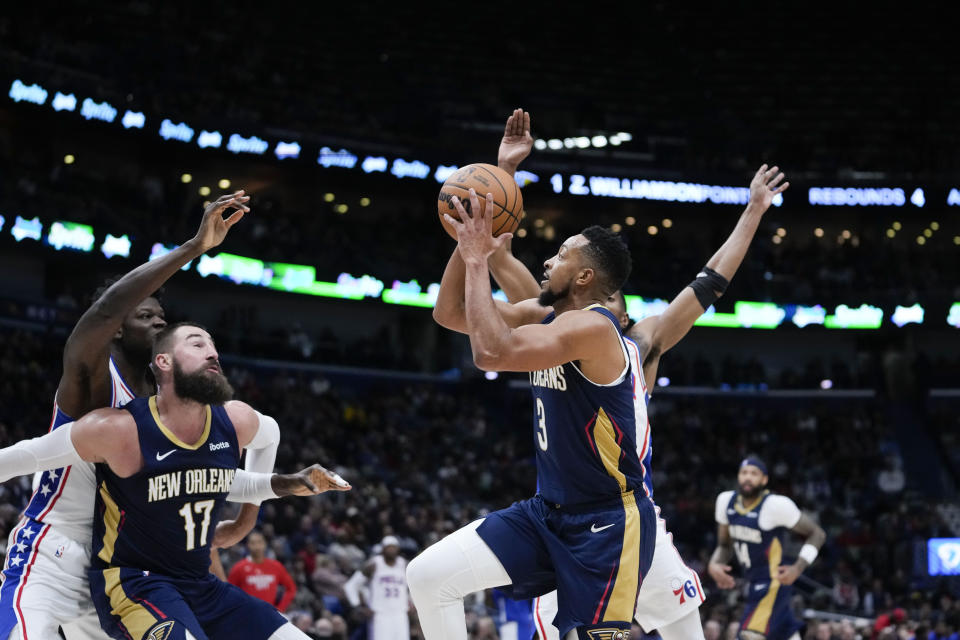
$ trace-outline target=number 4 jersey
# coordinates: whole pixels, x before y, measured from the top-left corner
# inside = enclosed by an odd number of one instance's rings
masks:
[[[235,474],[240,455],[235,429],[222,405],[207,406],[204,431],[196,444],[188,444],[180,440],[160,421],[155,397],[135,399],[124,407],[135,418],[144,467],[129,478],[119,478],[104,464],[97,464],[97,487],[92,560],[92,569],[96,571],[111,567],[124,567],[181,578],[201,578],[208,573],[210,561],[210,543]]]
[[[802,513],[793,501],[785,496],[764,492],[750,509],[745,508],[741,497],[736,491],[725,491],[718,496],[715,507],[715,519],[720,524],[727,524],[737,559],[751,585],[758,586],[776,580],[783,555],[783,539],[785,531],[794,528]]]

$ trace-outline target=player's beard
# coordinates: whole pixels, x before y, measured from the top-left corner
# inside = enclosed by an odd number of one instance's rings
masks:
[[[742,497],[748,500],[756,499],[764,489],[764,485],[759,485],[753,486],[748,490],[743,487],[743,485],[739,485],[739,492]]]
[[[567,297],[570,293],[570,288],[569,285],[559,292],[555,292],[548,288],[544,290],[539,294],[538,301],[539,304],[544,307],[551,307],[555,305],[555,303]]]
[[[208,371],[204,368],[190,373],[185,373],[178,363],[174,360],[173,370],[174,391],[178,397],[193,400],[202,404],[223,404],[232,399],[234,391],[231,385],[223,374]]]

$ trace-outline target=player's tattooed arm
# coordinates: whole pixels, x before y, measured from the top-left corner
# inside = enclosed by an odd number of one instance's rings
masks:
[[[798,523],[790,530],[807,538],[796,561],[791,565],[781,565],[778,570],[778,578],[781,583],[788,585],[793,584],[797,579],[816,557],[817,553],[824,543],[826,538],[825,531],[806,514],[802,514]]]
[[[783,193],[789,186],[789,182],[784,182],[785,175],[775,166],[770,168],[765,164],[758,169],[750,184],[750,199],[737,224],[725,242],[706,263],[704,272],[713,271],[720,278],[706,277],[705,282],[721,283],[721,289],[714,288],[705,294],[714,301],[723,294],[724,282],[729,283],[739,268],[754,237],[763,215],[768,210],[776,196]],[[628,335],[641,345],[645,380],[656,381],[656,370],[661,356],[680,341],[686,335],[706,309],[699,295],[691,285],[683,289],[671,302],[662,314],[645,319],[634,326]]]
[[[717,545],[708,563],[708,571],[718,585],[722,589],[732,589],[735,585],[735,579],[729,574],[732,569],[729,563],[733,556],[733,547],[731,538],[729,534],[729,525],[725,524],[718,524],[718,540]]]
[[[193,238],[163,257],[146,263],[128,273],[107,289],[80,318],[69,337],[64,350],[63,374],[56,393],[58,405],[68,415],[79,416],[94,407],[106,405],[109,376],[107,372],[110,343],[121,328],[126,317],[137,309],[138,304],[157,290],[184,265],[221,243],[229,230],[249,209],[246,204],[249,199],[242,190],[221,197],[206,208],[199,229]],[[234,209],[232,214],[224,219],[223,213]]]

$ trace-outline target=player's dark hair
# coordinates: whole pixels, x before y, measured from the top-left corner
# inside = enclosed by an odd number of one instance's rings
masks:
[[[89,302],[91,306],[103,297],[106,291],[120,280],[124,274],[117,274],[119,275],[112,276],[103,281],[94,291],[90,297]],[[164,292],[163,287],[161,287],[147,297],[153,297],[163,306],[163,301],[162,297]]]
[[[629,250],[620,235],[608,229],[597,225],[593,225],[583,230],[582,235],[590,242],[583,247],[583,251],[596,271],[603,295],[608,296],[621,289],[630,274],[632,266],[632,260]]]
[[[210,332],[202,325],[194,322],[184,321],[165,326],[156,336],[154,341],[152,355],[151,359],[155,358],[157,354],[165,352],[169,347],[174,333],[180,328],[185,326],[196,327],[208,333]]]

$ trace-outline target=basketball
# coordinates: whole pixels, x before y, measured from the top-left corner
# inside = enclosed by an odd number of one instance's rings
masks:
[[[468,165],[457,170],[443,184],[438,197],[438,213],[441,223],[448,234],[453,238],[457,238],[455,230],[442,218],[445,213],[454,218],[460,219],[452,200],[453,196],[457,196],[466,210],[470,212],[471,206],[469,189],[473,188],[476,192],[482,212],[486,204],[485,197],[488,192],[493,194],[495,212],[492,221],[493,236],[516,231],[523,216],[523,201],[520,189],[513,177],[503,170],[490,164],[477,163]]]

